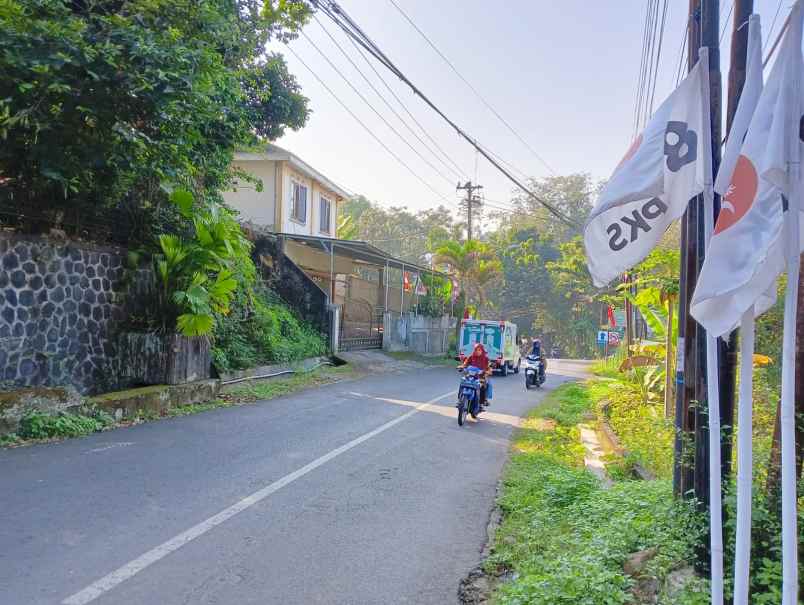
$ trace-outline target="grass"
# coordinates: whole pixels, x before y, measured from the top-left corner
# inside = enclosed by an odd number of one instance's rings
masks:
[[[606,489],[583,466],[583,449],[579,441],[577,423],[594,411],[595,398],[589,384],[565,384],[549,394],[544,403],[530,414],[514,436],[512,457],[506,469],[499,498],[502,520],[494,541],[492,553],[485,563],[487,574],[512,578],[497,585],[492,601],[498,605],[612,605],[633,603],[633,590],[639,581],[624,574],[622,566],[629,554],[652,547],[658,547],[658,553],[643,574],[661,581],[672,568],[691,557],[692,545],[700,534],[700,518],[685,505],[674,502],[669,481],[615,481],[613,487]],[[687,597],[663,595],[659,603],[692,603]],[[701,591],[690,590],[691,600]]]
[[[239,404],[268,400],[289,394],[303,389],[327,384],[353,376],[355,372],[354,367],[347,365],[336,367],[323,367],[311,372],[292,374],[285,378],[277,378],[261,382],[243,383],[243,386],[230,387],[221,397],[224,403]]]

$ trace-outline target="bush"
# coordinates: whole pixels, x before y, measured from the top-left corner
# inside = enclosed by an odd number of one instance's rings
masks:
[[[224,373],[271,363],[286,363],[314,356],[327,354],[327,341],[310,326],[302,321],[270,291],[258,290],[250,302],[244,294],[237,294],[230,314],[217,316],[212,353],[214,365],[218,371]]]
[[[498,586],[495,602],[504,605],[588,605],[633,603],[632,587],[635,581],[623,572],[623,564],[629,554],[655,546],[659,552],[644,572],[660,581],[679,564],[693,558],[693,548],[703,535],[704,521],[690,503],[675,503],[669,481],[618,481],[608,490],[602,488],[597,479],[583,468],[583,450],[574,425],[590,407],[594,398],[586,385],[573,384],[560,387],[526,421],[514,440],[514,453],[505,474],[499,503],[503,513],[503,521],[497,533],[493,552],[485,566],[492,573],[515,571],[514,579]],[[691,604],[701,593],[701,587],[691,587],[684,599]],[[668,596],[659,602],[669,604]]]
[[[44,439],[58,437],[74,437],[86,435],[101,430],[110,424],[112,420],[108,414],[99,412],[92,415],[74,414],[64,412],[56,414],[47,414],[37,411],[31,411],[22,418],[17,434],[21,439]]]

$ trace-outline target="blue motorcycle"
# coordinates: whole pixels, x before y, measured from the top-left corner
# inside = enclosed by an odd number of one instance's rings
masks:
[[[467,413],[476,419],[482,410],[481,399],[481,388],[485,383],[486,379],[484,371],[474,366],[470,366],[466,368],[458,368],[462,373],[458,394],[458,402],[456,406],[458,410],[458,422],[459,426],[463,425]]]

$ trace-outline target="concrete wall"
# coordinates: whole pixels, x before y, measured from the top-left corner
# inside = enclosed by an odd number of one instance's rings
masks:
[[[383,349],[387,351],[411,351],[422,354],[435,355],[442,355],[447,353],[450,334],[455,330],[456,320],[447,316],[436,318],[427,317],[410,313],[401,314],[388,311],[384,316]]]
[[[116,326],[125,315],[124,251],[116,249],[0,233],[0,380],[8,387],[52,386],[71,385],[83,394],[114,385],[115,379],[110,363],[116,353],[113,336]]]
[[[234,167],[240,169],[262,181],[263,189],[260,193],[254,184],[244,181],[237,183],[235,191],[227,191],[222,194],[228,204],[239,211],[243,220],[267,227],[273,227],[276,223],[276,201],[279,193],[276,187],[277,177],[280,170],[280,162],[268,160],[252,161],[241,160],[233,163]]]

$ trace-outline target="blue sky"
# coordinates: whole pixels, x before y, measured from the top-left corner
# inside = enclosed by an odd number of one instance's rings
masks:
[[[396,0],[403,9],[507,121],[557,173],[590,172],[596,180],[606,178],[627,148],[633,133],[634,108],[647,0]],[[288,133],[276,143],[290,149],[342,186],[386,205],[404,205],[416,211],[442,203],[457,208],[456,177],[439,164],[381,102],[314,20],[304,29],[307,35],[369,100],[446,178],[440,176],[387,128],[303,36],[290,45],[336,94],[399,156],[437,192],[430,190],[386,152],[333,98],[292,54],[277,44],[310,100],[313,113],[305,129]],[[340,0],[340,4],[411,80],[464,129],[519,170],[535,177],[549,175],[548,170],[477,98],[399,14],[389,0]],[[461,169],[463,176],[482,183],[488,200],[508,202],[513,187],[402,84],[375,64],[408,108]],[[654,108],[673,90],[689,1],[669,0]],[[319,19],[380,91],[386,90],[341,32],[323,14]],[[761,16],[766,37],[780,0],[755,0],[755,9]],[[731,22],[730,16],[721,47],[723,82],[727,80]],[[771,36],[776,35],[792,3],[785,0]],[[721,0],[721,26],[733,3]],[[390,95],[385,95],[401,115],[407,117]]]

